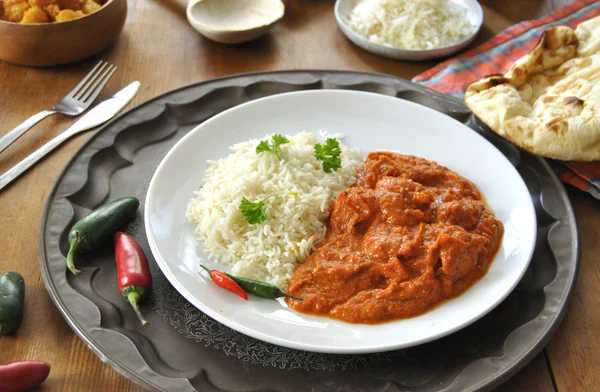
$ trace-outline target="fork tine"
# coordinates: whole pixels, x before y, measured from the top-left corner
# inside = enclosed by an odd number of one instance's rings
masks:
[[[74,98],[77,93],[83,88],[84,88],[90,79],[95,73],[102,64],[103,68],[107,63],[101,60],[85,77],[85,78],[81,80],[79,84],[78,84],[69,92],[68,96]]]
[[[81,99],[90,89],[95,81],[102,77],[110,66],[109,62],[104,62],[100,68],[94,73],[86,83],[73,97],[76,100],[81,101]]]
[[[96,98],[115,72],[118,67],[111,65],[106,71],[105,75],[97,79],[93,86],[89,89],[89,93],[86,93],[82,100],[84,103],[88,101],[92,102]]]

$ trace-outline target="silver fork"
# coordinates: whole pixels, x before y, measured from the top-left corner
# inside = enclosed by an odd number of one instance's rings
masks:
[[[81,114],[89,107],[99,94],[113,74],[117,67],[101,60],[86,76],[82,81],[62,99],[55,104],[52,110],[45,110],[32,116],[2,137],[0,139],[0,152],[5,149],[39,121],[53,114],[59,113],[71,116],[75,116]]]

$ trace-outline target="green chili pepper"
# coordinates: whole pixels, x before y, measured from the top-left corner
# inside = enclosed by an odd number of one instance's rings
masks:
[[[124,197],[112,201],[100,207],[88,215],[77,222],[71,229],[68,237],[70,246],[67,258],[67,266],[76,276],[82,272],[75,268],[74,263],[74,257],[77,252],[85,252],[96,248],[107,240],[111,239],[115,232],[130,219],[134,217],[139,205],[139,200],[134,197]]]
[[[23,278],[19,273],[12,271],[8,271],[0,276],[0,335],[13,334],[20,328],[23,318],[23,314],[25,290],[25,283]]]
[[[273,285],[267,283],[252,279],[248,278],[237,277],[227,273],[224,273],[228,276],[233,280],[246,291],[255,295],[262,297],[274,299],[280,297],[288,297],[302,302],[302,299],[288,294],[282,291],[277,287]]]

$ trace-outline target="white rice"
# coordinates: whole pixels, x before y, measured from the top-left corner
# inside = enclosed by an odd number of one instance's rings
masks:
[[[233,153],[223,159],[209,162],[210,166],[205,173],[204,185],[190,202],[186,214],[187,219],[196,226],[195,232],[211,258],[231,266],[233,274],[268,282],[285,290],[295,267],[307,257],[314,248],[314,243],[324,237],[326,230],[325,221],[328,217],[330,204],[339,192],[355,183],[355,172],[362,159],[358,149],[345,147],[339,135],[326,135],[335,138],[340,142],[342,167],[331,173],[325,173],[314,155],[314,144],[325,142],[312,133],[302,132],[292,137],[288,136],[290,143],[279,146],[280,161],[275,154],[266,152],[258,154],[254,151],[261,140],[253,140],[231,146]],[[266,221],[259,224],[248,224],[239,208],[243,196],[254,203],[272,195],[265,203]],[[267,135],[262,140],[271,140],[271,135]]]

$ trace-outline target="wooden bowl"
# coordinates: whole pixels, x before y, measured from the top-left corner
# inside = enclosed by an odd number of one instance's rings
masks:
[[[123,28],[127,14],[127,0],[109,0],[99,10],[81,18],[65,22],[37,24],[20,24],[0,20],[0,59],[12,63],[29,66],[51,66],[65,64],[85,59],[99,53],[115,42]]]
[[[221,43],[232,44],[246,42],[257,38],[267,33],[284,15],[285,5],[281,0],[190,0],[187,9],[187,18],[192,27],[208,39]]]

